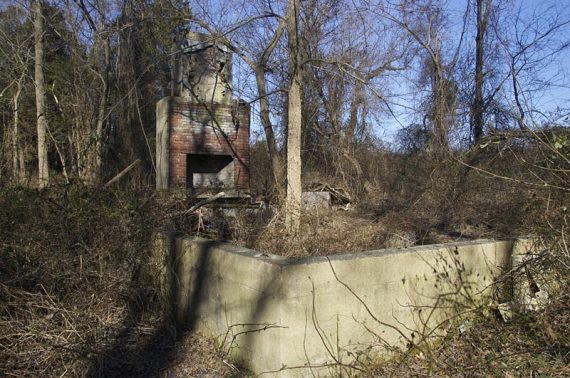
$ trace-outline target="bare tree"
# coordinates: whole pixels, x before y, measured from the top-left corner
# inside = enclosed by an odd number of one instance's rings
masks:
[[[484,74],[484,63],[485,41],[485,37],[492,4],[492,0],[476,0],[476,26],[477,30],[476,37],[476,51],[475,74],[475,95],[472,107],[472,126],[474,141],[479,141],[483,135],[484,121],[484,100],[483,96]]]
[[[85,26],[92,36],[91,57],[85,59],[79,51],[75,56],[82,60],[86,60],[87,66],[98,83],[98,99],[95,110],[95,125],[87,133],[87,138],[83,140],[84,146],[80,148],[83,162],[79,166],[79,174],[84,182],[94,184],[101,180],[103,157],[103,142],[105,126],[108,118],[108,100],[111,83],[111,61],[110,40],[113,32],[111,22],[107,20],[108,3],[104,1],[93,5],[93,9],[89,9],[84,2],[80,0],[78,3],[79,9],[87,25]],[[90,107],[96,104],[85,104]],[[80,91],[85,89],[79,87]],[[77,29],[78,33],[82,29]]]
[[[285,223],[287,231],[292,235],[297,235],[300,229],[302,185],[301,184],[301,144],[302,122],[302,106],[301,102],[302,90],[301,85],[302,75],[302,66],[299,41],[298,37],[299,31],[298,25],[300,6],[300,0],[289,0],[287,15],[288,49],[289,57],[290,85],[288,94],[287,151],[287,189]]]
[[[429,102],[429,108],[423,122],[429,121],[433,126],[433,135],[429,144],[432,149],[438,151],[446,151],[449,146],[449,129],[455,106],[454,84],[448,74],[454,70],[445,63],[442,35],[442,31],[445,24],[445,16],[441,4],[436,1],[427,0],[416,3],[409,3],[405,1],[401,3],[397,13],[385,5],[370,9],[375,14],[390,21],[400,27],[414,39],[427,58],[423,60],[423,69],[429,79],[431,90],[431,98]]]
[[[25,181],[26,175],[26,171],[24,153],[22,146],[20,127],[20,116],[19,118],[20,110],[20,98],[23,88],[26,72],[23,68],[21,75],[16,80],[16,89],[12,97],[13,111],[13,122],[12,145],[12,166],[13,178],[16,185],[20,185]]]
[[[27,113],[21,111],[21,102],[29,76],[29,66],[32,59],[31,51],[33,47],[33,37],[27,33],[22,22],[25,12],[22,8],[14,6],[3,13],[4,27],[0,27],[0,53],[6,66],[2,68],[6,75],[4,79],[7,85],[0,91],[0,98],[6,94],[10,93],[11,117],[11,122],[10,132],[6,133],[6,141],[10,140],[10,149],[6,148],[6,157],[10,156],[12,179],[14,184],[19,185],[24,184],[26,177],[25,140],[22,131],[22,120],[21,114]]]
[[[570,29],[570,15],[564,13],[557,7],[549,7],[541,10],[539,14],[533,14],[529,20],[525,20],[520,7],[515,17],[510,17],[514,25],[512,29],[503,31],[497,30],[495,34],[503,34],[499,39],[505,51],[505,70],[503,79],[500,84],[505,87],[505,92],[511,92],[514,111],[510,112],[510,117],[514,119],[519,128],[524,131],[528,130],[527,114],[534,111],[531,100],[534,92],[556,87],[568,87],[568,80],[558,73],[555,67],[560,59],[564,59],[564,55],[570,48],[570,38],[564,37]],[[551,72],[563,80],[556,81],[541,73],[547,73]],[[536,120],[531,119],[530,124],[537,124]],[[493,92],[500,92],[499,87]]]
[[[49,183],[49,175],[48,158],[47,143],[46,139],[48,124],[46,113],[46,102],[44,76],[44,47],[43,40],[45,31],[42,10],[42,6],[39,0],[34,0],[32,4],[32,13],[34,29],[34,37],[35,43],[34,47],[35,53],[35,74],[34,78],[35,82],[36,100],[37,132],[38,176],[38,186],[40,189],[46,187]]]

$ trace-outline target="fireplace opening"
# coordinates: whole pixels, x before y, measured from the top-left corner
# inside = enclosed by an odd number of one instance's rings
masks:
[[[234,161],[231,155],[226,155],[191,154],[187,154],[186,159],[187,174],[186,175],[186,182],[187,188],[221,188],[232,187],[235,185],[234,180]]]

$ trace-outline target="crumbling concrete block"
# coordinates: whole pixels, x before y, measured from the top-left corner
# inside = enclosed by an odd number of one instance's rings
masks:
[[[307,210],[316,209],[329,209],[331,206],[331,193],[323,191],[321,192],[302,192],[302,204],[303,208]]]

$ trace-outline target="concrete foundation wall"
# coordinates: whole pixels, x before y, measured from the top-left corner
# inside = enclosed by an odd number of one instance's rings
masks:
[[[169,287],[162,292],[173,293],[176,317],[180,325],[218,338],[226,350],[256,373],[266,373],[270,376],[330,376],[339,367],[330,367],[337,362],[349,363],[360,355],[388,354],[391,348],[404,346],[442,332],[440,323],[495,296],[492,283],[503,270],[510,268],[513,256],[528,248],[528,243],[521,241],[492,241],[486,240],[444,245],[423,246],[397,250],[381,250],[348,255],[299,259],[294,259],[262,254],[254,251],[207,240],[180,237],[157,244],[156,254],[164,256],[158,260],[169,261],[169,275],[161,283]]]

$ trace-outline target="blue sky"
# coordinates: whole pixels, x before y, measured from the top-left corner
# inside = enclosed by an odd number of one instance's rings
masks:
[[[535,70],[525,76],[521,75],[521,87],[526,88],[531,84],[536,85],[540,83],[540,79],[551,84],[546,87],[533,89],[525,98],[531,107],[547,113],[559,108],[570,109],[570,49],[567,48],[551,60],[538,63]],[[386,112],[371,115],[370,123],[375,125],[374,130],[375,135],[388,141],[392,140],[401,126],[416,122],[421,118],[419,112],[409,109],[415,107],[418,95],[424,93],[415,86],[412,80],[415,71],[410,71],[405,75],[395,74],[388,80],[382,80],[374,84],[380,92],[394,94],[387,97],[396,115],[396,119]],[[515,22],[519,13],[525,24],[530,24],[537,30],[548,25],[557,16],[559,22],[570,21],[570,0],[493,0],[493,4],[502,4],[502,18],[499,25],[513,35],[520,31],[520,25]],[[469,0],[448,0],[443,2],[448,22],[445,30],[448,46],[443,47],[445,52],[454,49],[461,34],[463,16]],[[210,21],[217,22],[235,21],[250,16],[254,9],[253,3],[248,3],[241,7],[234,6],[237,2],[229,0],[199,0],[200,5],[206,4],[217,9]],[[234,62],[235,83],[242,87],[254,87],[251,75],[243,75],[248,69],[235,57]],[[556,31],[554,41],[558,43],[570,42],[570,23],[563,28]],[[253,104],[252,124],[254,133],[262,137],[263,134],[259,124],[256,104]],[[465,35],[465,45],[472,49],[474,34],[473,24],[471,23]],[[19,0],[0,0],[0,9]],[[375,0],[351,0],[346,4],[363,4]],[[246,97],[255,97],[254,93],[243,92]],[[226,17],[215,17],[225,12]],[[548,50],[548,44],[542,47]],[[471,8],[471,19],[474,13]]]
[[[520,86],[523,90],[525,100],[529,109],[536,109],[545,114],[553,111],[557,108],[570,109],[570,49],[566,49],[547,60],[532,62],[533,70],[522,71],[518,76]],[[427,92],[428,88],[418,88],[414,81],[418,71],[411,70],[404,75],[398,73],[393,75],[387,80],[381,80],[373,84],[380,92],[393,94],[387,98],[396,117],[384,112],[370,115],[370,124],[374,124],[374,134],[388,142],[392,142],[401,126],[421,121],[421,114],[416,109],[419,97]],[[525,31],[530,36],[534,31],[540,35],[542,28],[548,28],[550,23],[558,16],[557,22],[562,23],[570,20],[570,0],[493,0],[494,4],[501,5],[500,20],[497,25],[502,28],[501,33],[512,39],[517,35],[523,34],[523,26],[531,26]],[[449,0],[443,2],[447,21],[444,32],[446,44],[442,49],[444,54],[451,55],[458,43],[463,24],[463,18],[468,2],[467,0]],[[556,44],[570,43],[570,23],[544,38],[542,51],[547,52]],[[505,91],[495,97],[514,109],[512,98],[512,81],[505,66],[501,75],[497,74],[497,81],[504,80]],[[464,35],[463,48],[473,51],[475,31],[473,21],[474,15],[473,0],[471,0],[470,16],[471,20]],[[518,47],[511,44],[508,47],[497,42],[490,54],[502,54],[501,63],[507,63],[507,51],[516,51]],[[262,138],[263,134],[259,124],[254,104],[253,122],[254,132]],[[542,122],[543,118],[540,113],[534,112],[537,122]],[[528,61],[538,58],[534,53],[525,57]],[[468,73],[461,80],[468,81],[473,79]],[[517,61],[517,67],[521,67],[522,61],[520,57]],[[236,64],[235,71],[238,77],[240,69]],[[488,85],[487,92],[492,90],[493,85]],[[362,4],[354,0],[352,4]],[[541,83],[549,83],[540,88]]]

